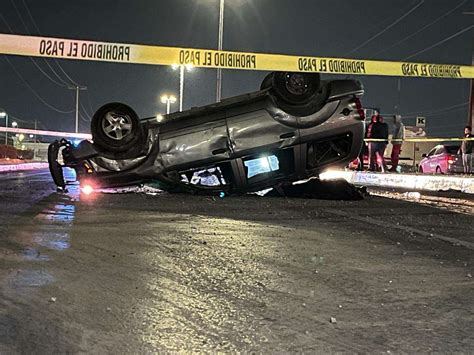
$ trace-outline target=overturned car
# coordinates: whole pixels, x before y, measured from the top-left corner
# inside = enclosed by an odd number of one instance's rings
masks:
[[[354,80],[321,81],[319,74],[272,72],[264,79],[259,91],[223,100],[217,103],[163,116],[140,119],[129,106],[119,103],[112,103],[102,106],[94,115],[91,124],[92,141],[83,140],[77,146],[64,139],[50,144],[48,155],[50,170],[54,181],[59,188],[65,188],[66,184],[62,170],[63,166],[76,170],[76,179],[93,187],[112,187],[156,181],[163,189],[171,191],[222,192],[226,194],[255,191],[316,176],[322,171],[334,167],[343,167],[358,156],[362,146],[365,128],[364,113],[359,99],[363,92],[361,82]]]

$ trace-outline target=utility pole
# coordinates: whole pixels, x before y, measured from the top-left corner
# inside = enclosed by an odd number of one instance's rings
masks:
[[[184,69],[185,69],[184,65],[181,65],[180,68],[180,77],[179,96],[179,111],[182,112],[183,108],[183,104],[184,86]]]
[[[224,19],[224,12],[225,0],[220,0],[219,13],[219,18],[218,39],[218,50],[222,52],[223,46],[223,41]],[[218,67],[217,72],[217,79],[216,98],[216,102],[220,102],[221,100],[222,82],[222,69]]]
[[[76,90],[76,100],[75,119],[75,133],[78,133],[79,123],[79,91],[81,90],[85,90],[88,88],[84,86],[72,86],[67,89]]]
[[[470,79],[470,96],[468,112],[468,117],[467,124],[472,127],[474,126],[474,79]],[[470,16],[474,15],[474,12],[465,11],[461,14],[466,15],[470,15]],[[472,49],[472,65],[474,65],[474,46]],[[472,41],[471,44],[472,46]]]
[[[401,85],[401,79],[402,78],[398,77],[397,84],[397,103],[395,107],[395,112],[396,114],[400,114],[400,103]]]
[[[8,128],[8,114],[5,110],[1,109],[0,110],[0,118],[5,118],[5,127]],[[9,133],[5,132],[5,145],[8,145],[8,134]]]
[[[470,97],[470,102],[468,116],[468,126],[469,124],[472,128],[474,125],[474,80],[472,79],[469,81],[471,82]],[[473,49],[472,63],[474,66],[474,51]]]

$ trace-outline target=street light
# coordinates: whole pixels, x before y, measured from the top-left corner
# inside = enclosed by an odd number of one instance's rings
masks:
[[[161,96],[161,102],[165,104],[166,104],[166,111],[168,115],[170,112],[170,105],[176,102],[177,100],[175,96],[171,95],[166,95],[166,94]]]
[[[5,127],[8,128],[8,113],[7,115],[6,111],[0,111],[0,118],[5,118]],[[9,133],[5,132],[5,145],[8,145],[8,134]]]
[[[184,91],[184,80],[185,68],[188,72],[192,71],[193,67],[191,64],[187,64],[183,65],[173,64],[172,67],[173,70],[180,70],[180,76],[179,97],[179,109],[180,113],[183,109]]]
[[[5,118],[5,127],[8,128],[8,113],[7,115],[6,111],[0,111],[0,116],[1,118]],[[7,147],[8,143],[8,134],[9,133],[5,132],[5,144]],[[8,157],[7,150],[5,149],[4,153],[5,151],[4,157],[6,158]]]

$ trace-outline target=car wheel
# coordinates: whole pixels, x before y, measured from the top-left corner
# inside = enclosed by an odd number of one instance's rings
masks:
[[[442,174],[442,171],[440,167],[438,165],[436,168],[436,174]]]
[[[320,87],[320,75],[317,73],[282,72],[281,72],[273,72],[272,85],[276,95],[281,100],[292,105],[299,105],[307,103],[311,100],[318,91]],[[265,79],[262,84],[263,85],[265,83]]]
[[[265,76],[265,77],[262,82],[260,86],[260,90],[263,90],[271,88],[272,86],[274,72],[272,72]]]
[[[143,128],[135,111],[125,104],[119,103],[109,103],[98,109],[94,115],[91,122],[91,131],[94,144],[106,152],[118,153],[125,152],[138,145],[143,144],[144,138],[144,133]]]

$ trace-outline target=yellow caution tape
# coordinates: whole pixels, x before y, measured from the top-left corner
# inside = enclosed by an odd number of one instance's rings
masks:
[[[287,55],[213,50],[143,45],[79,40],[4,34],[0,34],[0,54],[96,61],[158,65],[189,64],[196,67],[250,70],[279,71],[312,72],[350,75],[370,75],[439,78],[474,79],[474,66],[447,64],[419,63],[354,59]]]

